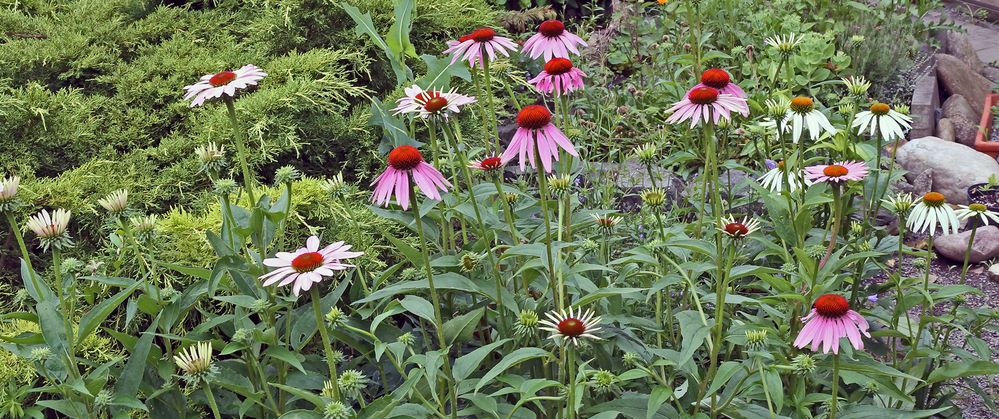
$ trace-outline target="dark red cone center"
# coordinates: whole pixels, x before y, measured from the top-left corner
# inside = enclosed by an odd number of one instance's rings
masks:
[[[825,317],[832,318],[836,318],[844,316],[849,310],[849,303],[844,297],[834,294],[826,294],[819,297],[814,303],[814,307],[819,314]]]
[[[215,87],[223,86],[234,80],[236,76],[235,72],[229,71],[224,71],[216,74],[212,76],[209,80],[209,84]]]
[[[404,145],[395,148],[388,154],[388,164],[395,169],[404,171],[411,170],[424,161],[420,152],[414,146]]]
[[[487,42],[492,40],[496,36],[496,32],[490,28],[480,28],[473,31],[470,35],[471,39],[477,42]]]
[[[319,252],[310,252],[299,255],[291,261],[291,267],[297,272],[311,272],[322,265],[324,258]]]
[[[724,70],[716,68],[712,68],[704,71],[701,77],[701,83],[716,89],[721,89],[727,86],[730,82],[730,75]]]
[[[494,170],[499,169],[502,165],[502,161],[500,157],[490,157],[481,161],[480,165],[483,169],[488,170]]]
[[[561,21],[555,20],[549,20],[542,22],[539,26],[539,32],[546,37],[556,37],[562,34],[565,30],[565,26]]]
[[[843,166],[839,165],[829,165],[823,169],[823,175],[830,177],[840,177],[845,176],[849,173],[848,169]]]
[[[439,111],[447,107],[448,103],[447,99],[441,96],[436,96],[426,101],[424,105],[424,109],[428,112],[434,113]]]
[[[729,223],[724,226],[724,229],[727,234],[734,237],[741,237],[747,235],[749,232],[748,228],[742,223],[734,222],[736,223]]]
[[[530,105],[523,108],[518,114],[516,121],[520,127],[530,129],[540,129],[550,124],[552,115],[548,109],[543,106],[537,105]]]
[[[711,87],[697,87],[690,92],[689,99],[692,103],[704,105],[714,103],[718,97],[718,90]]]
[[[458,38],[458,42],[461,43],[469,40],[472,39],[472,35],[470,34],[465,34],[467,35],[462,35],[462,36]]]
[[[565,336],[572,337],[576,337],[585,333],[586,328],[582,321],[578,319],[569,317],[559,322],[558,327],[559,333]]]
[[[573,68],[573,64],[571,60],[564,58],[553,58],[546,63],[544,67],[544,71],[551,75],[559,75],[564,74],[568,72]]]

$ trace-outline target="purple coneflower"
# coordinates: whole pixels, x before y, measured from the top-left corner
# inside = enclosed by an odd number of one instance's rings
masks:
[[[502,36],[497,36],[495,30],[488,28],[480,28],[461,38],[458,43],[449,43],[449,47],[443,53],[452,55],[451,64],[463,59],[468,61],[470,67],[474,67],[478,63],[482,66],[483,57],[488,56],[489,61],[495,60],[497,52],[505,56],[509,57],[509,52],[517,49],[517,45],[510,39]]]
[[[802,319],[805,324],[794,342],[794,347],[803,348],[811,344],[811,351],[817,352],[822,345],[822,353],[828,353],[831,349],[834,354],[838,354],[840,339],[844,337],[848,338],[854,349],[863,349],[864,345],[861,334],[870,338],[868,331],[869,325],[865,318],[858,313],[850,309],[848,301],[844,297],[834,294],[827,294],[821,296],[816,300],[810,313]]]
[[[354,266],[341,262],[345,259],[355,258],[362,255],[362,252],[352,252],[348,250],[352,247],[341,242],[337,242],[320,249],[320,239],[314,235],[307,239],[306,246],[298,249],[294,252],[277,252],[274,258],[268,258],[263,261],[263,265],[278,268],[260,277],[264,281],[263,285],[268,286],[278,283],[278,287],[294,283],[293,292],[297,297],[300,291],[309,291],[313,284],[321,282],[324,277],[333,276],[336,272]]]
[[[214,74],[204,75],[197,84],[183,87],[186,91],[185,100],[192,100],[190,107],[201,106],[206,100],[218,98],[224,95],[233,97],[238,89],[243,89],[256,84],[268,74],[252,64],[248,64],[235,71],[224,71]]]
[[[511,142],[501,157],[503,162],[510,162],[514,156],[518,156],[521,170],[524,170],[526,161],[530,163],[531,167],[536,168],[534,149],[537,142],[537,149],[544,171],[550,173],[552,169],[552,160],[559,161],[559,147],[574,157],[579,155],[567,136],[552,123],[552,114],[546,107],[538,105],[529,105],[520,110],[516,119],[518,128],[514,134]]]
[[[559,57],[550,59],[545,65],[543,71],[534,78],[528,81],[538,90],[551,95],[554,91],[555,96],[560,96],[576,90],[582,89],[584,85],[583,79],[587,75],[574,66],[571,60]]]
[[[437,200],[442,199],[439,192],[446,192],[448,187],[452,186],[440,172],[432,166],[425,162],[420,152],[414,146],[405,145],[394,148],[388,155],[388,168],[372,183],[375,187],[371,200],[374,204],[388,206],[394,191],[397,202],[404,210],[408,209],[410,201],[410,183],[409,177],[411,173],[413,181],[427,197]]]
[[[717,68],[713,68],[703,71],[700,82],[696,87],[710,87],[718,90],[720,94],[729,94],[736,97],[744,99],[748,97],[744,90],[731,81],[731,77],[727,71]]]
[[[680,123],[689,119],[691,129],[702,121],[707,122],[712,121],[716,124],[723,118],[731,121],[731,112],[736,112],[748,117],[749,110],[746,100],[729,94],[721,94],[716,88],[701,86],[689,90],[682,100],[666,111],[673,113],[666,121],[672,123]]]
[[[868,173],[868,169],[865,163],[860,161],[846,161],[837,163],[830,165],[818,165],[806,167],[805,172],[806,180],[814,183],[827,182],[831,182],[836,183],[848,181],[858,181],[863,179]]]
[[[532,58],[537,58],[544,55],[545,60],[550,60],[554,57],[564,58],[568,58],[570,52],[576,55],[580,55],[579,46],[586,47],[586,42],[578,36],[567,31],[563,23],[557,20],[547,20],[540,24],[537,33],[524,42],[522,51]]]

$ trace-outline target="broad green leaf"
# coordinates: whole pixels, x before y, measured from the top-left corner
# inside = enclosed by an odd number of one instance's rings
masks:
[[[264,353],[264,354],[280,360],[294,367],[304,374],[307,374],[299,358],[300,355],[290,351],[284,347],[278,346],[270,346]]]
[[[673,392],[671,388],[666,386],[658,385],[652,391],[648,399],[646,419],[652,419],[661,406],[672,396]]]
[[[930,374],[926,383],[927,385],[942,381],[963,377],[983,375],[992,375],[999,374],[999,364],[990,361],[978,360],[972,361],[961,361],[946,363],[934,369]]]
[[[469,313],[455,317],[447,321],[443,326],[444,330],[445,340],[451,345],[457,342],[463,342],[471,339],[473,333],[484,313],[485,309],[480,308]]]
[[[635,293],[639,293],[646,290],[648,288],[603,288],[596,292],[587,295],[572,304],[573,307],[582,307],[590,303],[607,297]]]
[[[77,344],[81,343],[116,309],[144,282],[137,281],[130,286],[111,297],[102,301],[96,305],[86,314],[81,318],[78,330],[78,335],[76,339]]]
[[[323,408],[327,403],[323,398],[310,391],[303,390],[298,388],[277,383],[268,383],[269,385],[282,390],[290,394],[298,397],[311,403],[318,408]]]
[[[436,327],[437,327],[432,303],[421,297],[412,295],[406,295],[399,303],[408,311],[426,320]]]
[[[452,371],[455,381],[459,382],[469,377],[478,367],[483,360],[499,346],[511,340],[507,338],[476,349],[469,353],[460,357],[454,362]]]
[[[520,348],[507,355],[483,376],[476,385],[475,392],[477,392],[483,387],[491,382],[497,376],[509,368],[528,360],[548,356],[549,354],[546,350],[534,347]]]

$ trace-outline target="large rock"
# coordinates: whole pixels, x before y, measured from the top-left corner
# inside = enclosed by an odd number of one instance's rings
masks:
[[[955,31],[949,31],[945,34],[947,42],[947,53],[959,59],[970,67],[975,73],[983,73],[984,65],[978,56],[967,34]]]
[[[972,246],[969,258],[969,263],[978,263],[999,256],[999,229],[995,226],[990,225],[977,228],[974,242]],[[966,253],[971,234],[971,229],[962,233],[940,236],[934,240],[934,248],[938,254],[952,261],[962,263]]]
[[[971,105],[973,109],[980,110],[984,109],[985,95],[989,93],[993,83],[956,57],[946,54],[935,54],[937,65],[937,76],[944,90],[947,95],[961,94]]]
[[[974,147],[974,143],[978,128],[979,113],[975,111],[965,97],[958,94],[949,97],[944,103],[942,108],[943,116],[949,121],[953,128],[954,140],[969,147]]]
[[[965,146],[935,137],[925,137],[912,140],[898,149],[897,162],[909,172],[905,175],[911,183],[920,174],[931,169],[931,182],[933,191],[943,193],[950,204],[968,204],[967,188],[973,184],[987,182],[990,176],[999,176],[999,163],[987,155]]]
[[[946,141],[956,141],[956,136],[954,124],[947,118],[942,118],[937,122],[936,133],[936,137],[940,138]]]

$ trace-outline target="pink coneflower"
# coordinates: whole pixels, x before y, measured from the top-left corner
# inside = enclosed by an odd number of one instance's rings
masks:
[[[700,81],[695,87],[710,87],[718,90],[720,94],[729,94],[736,97],[745,99],[749,96],[737,85],[731,82],[731,78],[728,72],[722,69],[714,68],[703,71]]]
[[[554,92],[556,97],[583,88],[583,79],[587,75],[578,69],[574,67],[572,61],[566,58],[553,58],[545,64],[543,71],[534,78],[528,81],[538,90],[545,93],[550,94]]]
[[[426,91],[416,84],[404,89],[405,95],[397,101],[398,105],[393,110],[396,115],[403,113],[418,113],[421,118],[440,117],[446,119],[450,113],[460,113],[460,107],[474,103],[476,98],[457,93],[453,90],[447,92],[431,89]]]
[[[486,158],[480,161],[473,161],[469,163],[468,167],[474,169],[489,172],[495,171],[501,169],[505,164],[502,158],[493,156]]]
[[[188,100],[193,99],[189,107],[201,106],[206,100],[222,97],[224,95],[234,97],[237,89],[243,89],[256,84],[268,74],[252,64],[248,64],[235,71],[224,71],[214,74],[204,75],[197,84],[183,87],[187,91],[183,99]]]
[[[690,119],[690,128],[695,127],[702,120],[706,123],[713,120],[716,125],[722,117],[730,121],[732,110],[748,117],[749,110],[746,100],[729,94],[722,94],[716,88],[701,86],[689,90],[682,100],[666,111],[674,113],[666,120],[671,123],[680,123]]]
[[[518,114],[516,121],[519,127],[514,134],[511,142],[501,157],[503,162],[510,162],[514,156],[518,156],[521,170],[525,169],[525,163],[529,161],[531,167],[536,168],[534,149],[536,141],[538,153],[541,157],[543,169],[549,174],[552,170],[552,160],[559,161],[559,147],[574,157],[579,155],[570,141],[552,122],[552,113],[542,105],[530,105],[523,108]]]
[[[553,57],[568,58],[570,52],[576,55],[580,54],[578,46],[587,47],[586,42],[580,37],[565,30],[565,26],[561,21],[555,20],[547,20],[540,24],[537,33],[524,42],[522,51],[534,59],[544,55],[545,60],[549,60]]]
[[[821,344],[823,353],[828,353],[831,349],[834,354],[838,354],[840,339],[847,336],[854,349],[863,349],[864,345],[860,334],[870,337],[868,331],[869,325],[865,318],[858,313],[850,309],[848,301],[844,297],[834,294],[827,294],[821,296],[816,300],[810,313],[805,317],[801,319],[805,324],[794,342],[794,347],[803,348],[811,344],[811,351],[817,352]]]
[[[440,192],[446,192],[448,187],[452,186],[439,171],[429,164],[425,162],[420,152],[414,146],[404,145],[395,148],[388,154],[388,168],[372,183],[375,187],[371,200],[374,204],[388,206],[394,191],[397,202],[404,210],[408,209],[410,201],[410,185],[409,176],[411,173],[413,181],[425,195],[432,199],[441,200]]]
[[[574,314],[572,306],[568,311],[554,311],[546,313],[547,320],[540,320],[541,329],[552,333],[551,339],[559,343],[571,343],[575,345],[579,345],[579,340],[584,338],[601,340],[592,333],[600,330],[599,324],[602,318],[598,317],[594,317],[594,313],[590,310],[584,310],[580,307]]]
[[[336,271],[344,270],[354,265],[342,263],[343,260],[362,256],[362,252],[350,252],[351,245],[345,245],[342,241],[331,244],[320,250],[320,239],[314,235],[307,239],[306,246],[292,253],[286,252],[277,252],[274,258],[267,258],[262,263],[267,266],[277,268],[273,271],[261,276],[259,279],[264,280],[263,286],[270,286],[278,282],[278,286],[283,286],[293,283],[293,292],[297,297],[301,291],[308,291],[314,283],[320,283],[324,277],[333,276]]]
[[[497,52],[505,56],[509,57],[509,52],[517,49],[517,45],[510,39],[502,36],[497,36],[495,30],[488,28],[480,28],[461,38],[457,44],[449,43],[449,47],[443,52],[446,54],[452,54],[451,64],[461,59],[468,60],[470,68],[475,66],[477,62],[482,66],[482,59],[484,55],[488,56],[489,61],[494,61]]]
[[[823,182],[833,182],[858,181],[863,179],[868,173],[868,169],[865,163],[861,161],[848,161],[844,162],[840,162],[830,165],[818,165],[806,167],[805,172],[806,180],[816,183]]]

